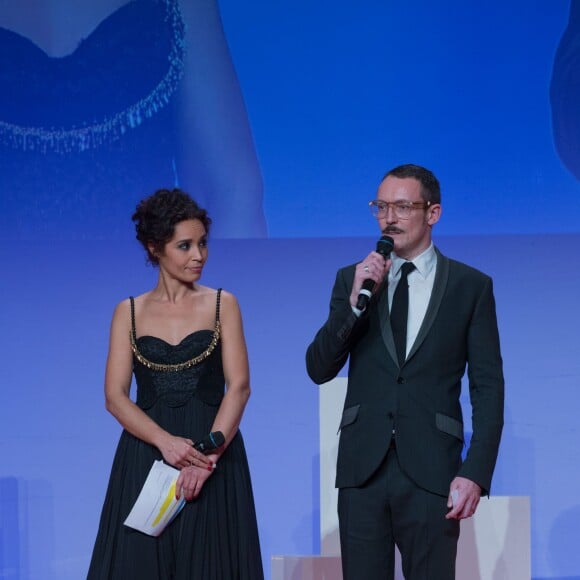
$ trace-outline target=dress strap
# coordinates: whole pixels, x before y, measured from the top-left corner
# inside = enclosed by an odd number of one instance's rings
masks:
[[[216,305],[216,319],[215,317],[216,326],[220,321],[220,304],[222,288],[218,288],[217,292]]]
[[[135,340],[136,342],[136,331],[135,314],[135,310],[134,297],[130,295],[129,300],[130,298],[131,316],[131,334],[134,342]]]

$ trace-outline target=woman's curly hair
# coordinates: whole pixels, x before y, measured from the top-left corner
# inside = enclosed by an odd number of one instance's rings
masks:
[[[172,190],[161,189],[143,200],[138,204],[132,218],[135,223],[137,240],[142,244],[147,253],[148,261],[157,266],[159,262],[156,254],[162,252],[167,242],[173,237],[176,224],[186,220],[197,219],[203,224],[208,234],[211,221],[206,210],[202,208],[186,193],[177,188]],[[155,254],[151,252],[150,245],[154,250]]]

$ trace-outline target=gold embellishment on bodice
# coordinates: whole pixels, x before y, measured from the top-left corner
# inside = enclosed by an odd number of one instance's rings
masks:
[[[200,363],[209,357],[217,346],[220,338],[221,328],[220,321],[216,320],[212,338],[206,350],[190,360],[175,364],[166,364],[156,363],[145,358],[138,349],[136,342],[136,333],[132,328],[130,335],[131,346],[134,356],[141,364],[150,369],[156,371],[171,371],[175,372],[188,369]]]

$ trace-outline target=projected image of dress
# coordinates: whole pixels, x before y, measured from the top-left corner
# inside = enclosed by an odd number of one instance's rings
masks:
[[[552,121],[554,142],[560,158],[569,171],[580,181],[580,109],[578,105],[580,97],[580,5],[576,2],[571,2],[568,25],[561,39],[555,56],[550,91],[550,98],[552,110]]]
[[[83,7],[84,14],[64,10],[62,2],[46,0],[25,11],[25,6],[0,7],[0,152],[0,239],[114,239],[126,235],[126,218],[145,191],[178,186],[193,194],[216,218],[215,237],[264,237],[267,233],[262,204],[262,180],[242,96],[225,41],[217,4],[166,0],[109,0],[96,7]],[[67,26],[84,38],[71,48],[57,38]],[[104,15],[96,10],[110,10]]]

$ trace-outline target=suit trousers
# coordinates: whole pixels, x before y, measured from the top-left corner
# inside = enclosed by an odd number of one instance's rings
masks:
[[[396,544],[401,554],[403,573],[406,580],[454,580],[457,545],[459,534],[459,520],[445,520],[447,498],[429,492],[417,486],[401,469],[395,449],[390,449],[380,467],[363,487],[339,489],[338,507],[339,525],[342,558],[343,580],[394,580],[394,552]]]

